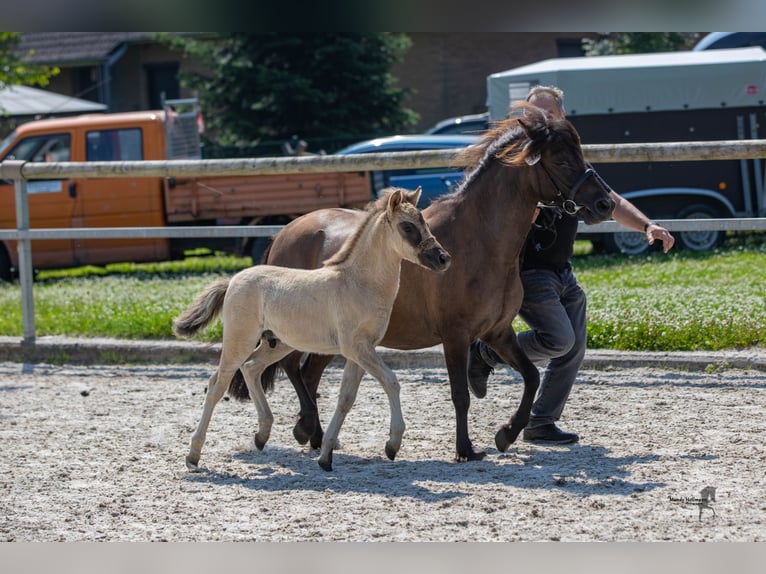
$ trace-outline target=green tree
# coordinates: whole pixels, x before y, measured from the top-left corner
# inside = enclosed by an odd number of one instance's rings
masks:
[[[181,76],[182,86],[198,92],[207,128],[214,133],[216,143],[224,145],[251,145],[262,140],[289,139],[296,134],[302,138],[364,136],[401,131],[416,123],[419,116],[401,105],[409,91],[395,86],[395,79],[390,73],[390,67],[401,59],[411,44],[409,38],[403,34],[385,33],[315,33],[295,34],[273,33],[223,33],[211,39],[161,35],[162,39],[205,66],[208,73],[186,73]]]
[[[25,63],[24,58],[30,54],[21,55],[17,49],[21,39],[21,34],[17,32],[0,32],[0,87],[12,85],[33,85],[46,86],[49,82],[49,78],[59,73],[59,68]]]
[[[628,54],[675,51],[689,49],[699,37],[699,33],[669,32],[625,32],[621,33],[613,33],[598,39],[583,38],[583,48],[586,56],[594,56],[618,54]]]

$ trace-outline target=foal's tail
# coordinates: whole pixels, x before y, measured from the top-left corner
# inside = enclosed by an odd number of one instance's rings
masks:
[[[230,278],[222,278],[206,288],[188,308],[173,321],[173,333],[177,336],[183,338],[191,338],[199,331],[206,327],[217,318],[223,305],[224,298],[230,282]]]

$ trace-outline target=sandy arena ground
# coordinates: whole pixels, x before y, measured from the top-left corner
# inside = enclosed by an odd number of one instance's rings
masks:
[[[494,432],[514,411],[521,394],[521,379],[510,369],[494,374],[485,400],[473,400],[469,420],[473,443],[489,453],[483,462],[454,463],[454,415],[444,368],[398,370],[407,429],[396,461],[386,460],[383,449],[388,432],[388,403],[378,383],[367,376],[342,430],[332,473],[321,470],[316,461],[318,452],[296,444],[291,433],[298,402],[289,383],[282,379],[269,399],[276,419],[271,438],[263,452],[254,450],[255,410],[252,404],[223,400],[214,413],[197,474],[186,471],[184,461],[191,434],[201,414],[204,388],[213,367],[207,364],[175,366],[64,366],[0,363],[0,541],[631,541],[766,541],[766,489],[762,481],[766,464],[766,372],[728,369],[707,373],[649,369],[582,371],[560,425],[581,435],[580,444],[547,448],[517,441],[505,454],[494,449]],[[325,426],[334,409],[341,370],[327,370],[319,404]],[[699,492],[710,485],[716,489],[716,500],[700,513]]]

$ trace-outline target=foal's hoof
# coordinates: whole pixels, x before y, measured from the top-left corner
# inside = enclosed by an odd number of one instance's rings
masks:
[[[388,443],[386,443],[385,448],[385,453],[389,460],[393,461],[395,458],[398,451],[398,449],[395,450],[395,449],[391,447]]]
[[[501,452],[506,452],[512,443],[514,443],[524,426],[503,425],[498,431],[495,436],[495,442],[497,449]]]
[[[263,451],[263,450],[268,439],[264,440],[260,439],[258,434],[256,433],[254,436],[254,442],[256,447],[259,451]]]
[[[318,463],[321,468],[326,471],[332,471],[332,454],[330,454],[325,461],[323,458],[318,459]]]

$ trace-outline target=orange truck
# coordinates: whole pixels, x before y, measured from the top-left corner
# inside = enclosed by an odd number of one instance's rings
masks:
[[[190,178],[183,177],[90,178],[76,179],[32,180],[28,182],[30,228],[149,227],[224,225],[281,225],[304,213],[326,207],[363,207],[373,196],[368,172],[329,173]],[[21,125],[0,144],[0,161],[11,160],[42,162],[132,161],[200,158],[199,111],[195,100],[166,101],[162,110],[90,115],[33,121]],[[257,262],[268,241],[266,237],[184,239],[162,238],[106,239],[48,239],[32,241],[32,265],[34,269],[60,268],[90,264],[97,265],[126,261],[141,262],[166,260],[182,256],[185,250],[204,247],[253,257]],[[0,180],[0,229],[16,229],[15,192],[13,182]],[[0,280],[10,280],[15,276],[18,265],[16,241],[0,241]]]

